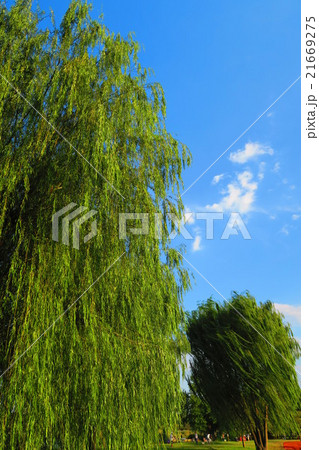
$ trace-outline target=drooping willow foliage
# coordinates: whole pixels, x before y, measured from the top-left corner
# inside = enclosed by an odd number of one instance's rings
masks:
[[[73,1],[59,26],[44,27],[43,14],[32,6],[31,1],[19,0],[9,9],[2,1],[0,8],[0,144],[1,166],[0,197],[0,373],[6,372],[0,377],[0,448],[50,448],[78,449],[91,448],[132,449],[157,448],[159,429],[170,430],[176,421],[180,403],[179,368],[182,363],[184,350],[182,295],[189,285],[189,277],[182,265],[181,256],[170,246],[169,233],[173,225],[169,214],[182,215],[183,204],[178,196],[183,168],[191,162],[188,150],[170,135],[165,126],[165,99],[160,85],[149,82],[149,74],[138,62],[138,45],[131,36],[126,39],[108,32],[102,24],[90,17],[90,7],[83,1]],[[82,241],[79,250],[52,240],[52,215],[72,202],[97,211],[98,235],[84,245],[82,236],[91,230],[89,222],[81,227]],[[119,239],[118,215],[125,212],[150,213],[149,235],[128,235],[127,239]],[[155,233],[153,213],[162,213],[162,235],[160,241]],[[56,319],[83,294],[81,298],[55,323]],[[136,227],[139,221],[129,223]]]

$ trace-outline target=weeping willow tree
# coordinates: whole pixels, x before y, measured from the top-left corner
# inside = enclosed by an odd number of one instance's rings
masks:
[[[138,61],[138,43],[130,36],[125,39],[108,31],[101,22],[91,19],[89,6],[83,1],[72,1],[59,27],[54,22],[46,28],[47,18],[27,0],[19,0],[9,9],[3,1],[0,7],[0,141],[1,163],[0,199],[0,338],[0,448],[58,448],[73,449],[96,448],[156,448],[159,428],[170,429],[176,423],[180,403],[179,370],[183,360],[183,324],[182,295],[189,285],[189,277],[182,265],[180,254],[173,249],[168,235],[174,226],[171,214],[181,217],[183,206],[178,194],[182,184],[182,170],[191,162],[187,148],[172,137],[165,127],[165,99],[160,85],[150,81],[150,74]],[[52,240],[52,215],[72,202],[96,211],[98,235],[77,249]],[[150,213],[150,226],[148,235],[128,235],[126,239],[119,239],[118,215],[124,212]],[[160,240],[152,221],[153,213],[161,213],[162,234]]]
[[[198,396],[208,403],[220,427],[239,436],[248,432],[252,433],[256,450],[268,450],[268,430],[274,435],[299,435],[300,428],[296,420],[297,412],[300,408],[300,389],[295,368],[296,359],[300,356],[300,347],[293,335],[290,325],[284,323],[283,318],[270,301],[258,304],[248,292],[243,295],[234,293],[231,300],[221,305],[210,299],[189,315],[187,331],[192,353],[190,386]]]

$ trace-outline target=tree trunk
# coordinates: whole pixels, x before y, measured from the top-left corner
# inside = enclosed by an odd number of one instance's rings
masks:
[[[268,439],[264,433],[265,432],[265,428],[261,430],[258,429],[253,432],[252,433],[255,445],[256,450],[268,450]]]
[[[242,435],[242,446],[245,447],[244,435],[243,437]]]
[[[260,428],[256,428],[252,433],[255,444],[256,450],[268,450],[268,407],[266,404],[265,412],[264,425],[261,424]]]
[[[265,446],[263,442],[255,441],[255,446],[256,450],[268,450]]]

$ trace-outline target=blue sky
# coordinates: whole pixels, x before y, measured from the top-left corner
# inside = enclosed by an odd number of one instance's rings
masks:
[[[110,30],[125,36],[132,31],[144,48],[139,57],[143,65],[154,69],[155,77],[164,87],[167,103],[167,127],[174,135],[189,147],[193,155],[193,164],[184,174],[185,189],[258,118],[300,75],[300,2],[296,0],[242,1],[189,0],[133,1],[120,0],[116,2],[97,0],[93,2],[95,17],[104,12],[104,22]],[[226,219],[215,224],[215,239],[206,241],[203,221],[186,225],[197,241],[187,241],[187,259],[228,299],[233,290],[240,292],[248,289],[259,301],[272,300],[284,312],[292,325],[296,336],[300,336],[300,80],[182,197],[188,210],[204,212],[223,209]],[[195,309],[198,303],[213,295],[216,300],[221,300],[210,286],[193,271],[196,279],[192,290],[185,296],[185,309]],[[244,240],[240,234],[223,241],[220,237],[231,211],[240,212],[252,239]],[[67,6],[65,1],[38,0],[40,7],[47,11],[52,7],[59,22]]]

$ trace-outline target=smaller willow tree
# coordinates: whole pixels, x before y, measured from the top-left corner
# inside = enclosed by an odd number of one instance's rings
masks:
[[[208,402],[220,426],[231,431],[237,430],[238,434],[251,432],[258,450],[268,450],[268,430],[274,433],[300,433],[295,419],[297,410],[300,406],[300,390],[295,369],[295,363],[300,351],[299,343],[294,339],[290,326],[283,323],[283,316],[275,310],[273,304],[269,301],[258,305],[255,299],[248,293],[242,296],[235,293],[229,303],[219,304],[210,299],[189,315],[187,333],[191,348],[191,384],[198,394]]]
[[[182,183],[182,170],[191,162],[188,150],[167,131],[165,123],[165,99],[161,85],[150,80],[149,71],[141,67],[138,58],[139,44],[130,36],[126,38],[110,33],[101,22],[91,18],[89,5],[84,1],[72,1],[60,24],[46,27],[45,16],[27,0],[17,0],[9,9],[4,1],[0,1],[0,156],[1,160],[0,203],[0,449],[40,449],[44,448],[83,449],[91,448],[128,449],[155,448],[159,442],[159,428],[171,429],[178,421],[181,396],[180,377],[184,346],[182,296],[189,283],[189,277],[183,267],[181,255],[172,248],[169,237],[172,226],[171,213],[181,217],[184,209],[179,194]],[[98,236],[76,249],[52,240],[52,215],[72,202],[97,211]],[[162,234],[160,240],[151,226],[148,235],[119,238],[119,213],[137,213],[162,214]]]

